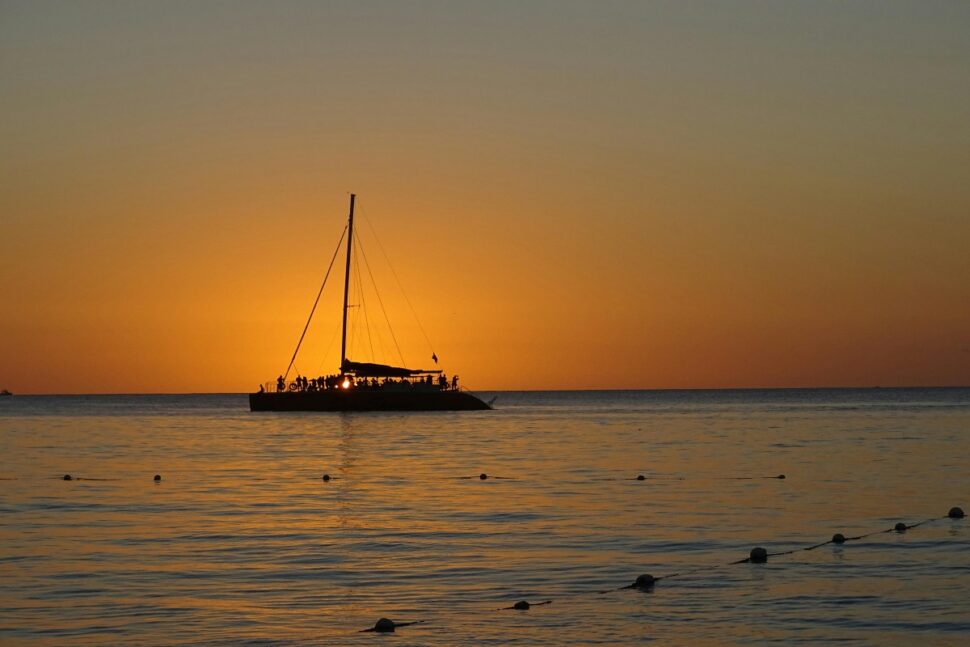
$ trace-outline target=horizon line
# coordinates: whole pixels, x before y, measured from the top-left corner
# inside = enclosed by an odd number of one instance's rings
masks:
[[[645,388],[561,388],[539,389],[477,389],[476,392],[499,393],[541,393],[564,392],[586,393],[593,392],[699,392],[722,391],[785,391],[808,390],[902,390],[925,389],[970,389],[970,385],[922,385],[888,386],[875,385],[871,386],[797,386],[775,387],[675,387]],[[11,392],[11,396],[48,396],[63,397],[86,396],[173,396],[202,395],[247,395],[251,392],[220,391],[204,392],[193,391],[189,392],[109,392],[45,393],[30,392],[18,393]]]

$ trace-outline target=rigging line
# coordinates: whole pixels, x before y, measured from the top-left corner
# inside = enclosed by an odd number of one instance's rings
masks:
[[[340,331],[340,327],[339,326],[334,329],[333,334],[327,346],[317,370],[317,374],[321,374],[325,363],[329,356],[329,354]]]
[[[344,357],[353,357],[354,353],[354,341],[356,338],[358,309],[354,301],[357,297],[357,274],[354,270],[354,264],[358,259],[353,258],[347,266],[347,272],[351,273],[346,283],[347,289],[347,299],[346,312],[347,320],[344,326],[346,333],[346,350]],[[340,372],[343,373],[344,368],[342,363],[340,366]]]
[[[345,226],[334,252],[323,281],[317,295],[305,326],[303,330],[287,368],[283,376],[285,382],[292,367],[303,341],[325,286],[329,277],[341,244],[347,231],[347,226]]]
[[[363,283],[360,272],[359,263],[359,240],[355,239],[354,244],[355,253],[353,261],[355,276],[355,286],[357,298],[357,304],[358,310],[357,315],[359,324],[362,323],[364,333],[369,335],[369,323],[367,318],[366,305]],[[362,338],[360,345],[359,359],[367,357],[366,348],[362,342]],[[365,337],[362,333],[361,338]],[[355,335],[357,329],[355,327]]]
[[[360,310],[359,303],[349,303],[348,307],[352,309],[350,316],[350,325],[348,333],[347,352],[347,358],[356,355],[356,349],[360,319]],[[361,291],[359,276],[359,272],[355,271],[356,257],[352,262],[351,271],[353,272],[351,280],[351,284],[353,299],[357,300]]]
[[[341,328],[339,321],[338,324],[334,327],[333,332],[324,352],[321,357],[316,373],[321,375],[330,353],[334,346],[336,340],[340,334]]]
[[[402,365],[406,365],[405,361],[392,327],[385,308],[378,288],[373,276],[367,257],[362,245],[360,247],[360,255],[364,260],[364,264],[370,278],[387,325]]]
[[[381,352],[379,356],[375,354],[375,359],[372,361],[377,361],[376,357],[389,358],[393,355],[388,350],[383,337],[381,327],[377,326],[373,327],[369,327],[369,318],[368,320],[368,331],[369,339],[371,334],[377,336],[378,346]],[[358,252],[357,256],[364,256],[362,239],[359,232],[354,242],[358,244]],[[376,283],[372,283],[376,294],[377,290]],[[371,341],[372,354],[374,353],[373,342]],[[363,290],[363,284],[361,284],[361,290]],[[360,276],[358,266],[358,276]]]
[[[376,337],[377,343],[377,349],[380,350],[380,354],[374,357],[389,358],[393,357],[393,353],[389,352],[383,337],[382,327],[375,325],[374,327],[367,329]]]
[[[358,255],[353,255],[353,286],[355,303],[353,304],[354,310],[352,336],[351,342],[353,345],[352,351],[355,356],[364,356],[364,351],[362,341],[363,336],[360,332],[362,325],[366,328],[367,323],[363,305],[364,291],[364,286],[362,276],[359,267],[359,262]],[[356,236],[353,243],[359,243]]]
[[[360,289],[360,305],[362,313],[364,326],[367,336],[368,344],[370,351],[370,361],[376,361],[375,358],[371,327],[370,328],[365,296],[365,292],[363,288],[363,283],[361,280]],[[355,242],[358,252],[357,256],[359,257],[361,248],[359,238]],[[360,276],[359,266],[357,262],[357,257],[355,257],[355,267],[358,277]]]
[[[384,258],[387,263],[396,282],[413,316],[433,355],[436,355],[433,345],[418,317],[416,312],[396,272],[387,255],[375,230],[371,224],[369,217],[363,219],[373,235]]]
[[[382,326],[371,326],[369,315],[367,320],[367,338],[371,346],[372,361],[385,361],[394,355],[387,351],[387,346],[384,342],[383,334],[381,330]],[[378,350],[381,350],[380,355],[374,354],[374,342],[372,336],[377,337]],[[359,275],[361,280],[360,287],[362,294],[365,284],[363,274]],[[363,256],[363,248],[359,246],[357,256]],[[377,286],[373,285],[374,292],[377,293]],[[383,358],[379,360],[376,358]]]
[[[366,348],[364,344],[364,336],[367,331],[368,322],[366,314],[366,310],[363,278],[360,271],[359,264],[359,253],[354,256],[354,267],[356,284],[357,306],[355,333],[355,341],[356,347],[361,357],[366,357]],[[359,241],[355,238],[355,245],[359,245]],[[358,340],[357,334],[361,335]],[[358,251],[360,247],[355,247]]]
[[[380,328],[375,328],[375,335],[378,342],[378,346],[380,350],[380,357],[392,357],[391,353],[388,351],[388,347],[383,337],[383,334]]]

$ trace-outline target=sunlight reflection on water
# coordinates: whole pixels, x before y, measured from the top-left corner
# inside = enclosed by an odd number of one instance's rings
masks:
[[[243,396],[138,396],[14,397],[0,403],[2,469],[0,485],[0,639],[101,644],[124,641],[158,644],[258,640],[304,643],[368,644],[375,635],[356,633],[381,617],[429,621],[400,631],[412,641],[439,644],[617,644],[653,638],[676,642],[781,642],[852,639],[873,642],[954,642],[970,629],[970,604],[964,582],[970,566],[967,523],[942,520],[909,531],[772,559],[765,565],[722,566],[666,580],[649,592],[615,590],[643,572],[660,575],[742,559],[755,544],[779,551],[823,541],[834,533],[857,534],[942,515],[970,491],[970,474],[962,464],[968,448],[970,389],[882,390],[689,392],[503,393],[492,412],[412,414],[250,414]],[[495,610],[521,599],[555,601],[525,612]],[[83,480],[62,481],[65,472]]]

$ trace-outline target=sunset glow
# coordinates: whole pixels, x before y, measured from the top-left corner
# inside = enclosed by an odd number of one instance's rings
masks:
[[[252,391],[285,369],[346,219],[348,193],[359,195],[361,237],[408,364],[426,366],[434,349],[444,370],[472,389],[671,388],[970,384],[970,109],[968,7],[962,3],[710,3],[289,4],[281,13],[270,3],[3,3],[0,12],[0,386],[19,393]],[[333,373],[339,361],[330,343],[339,325],[341,268],[336,268],[296,366],[305,376]],[[371,226],[390,258],[432,348],[382,260]]]

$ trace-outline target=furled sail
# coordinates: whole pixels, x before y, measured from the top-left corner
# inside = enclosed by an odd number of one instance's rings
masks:
[[[344,360],[340,370],[345,373],[350,373],[360,377],[407,377],[419,374],[440,373],[440,370],[412,369],[381,364],[356,362],[349,360]]]

